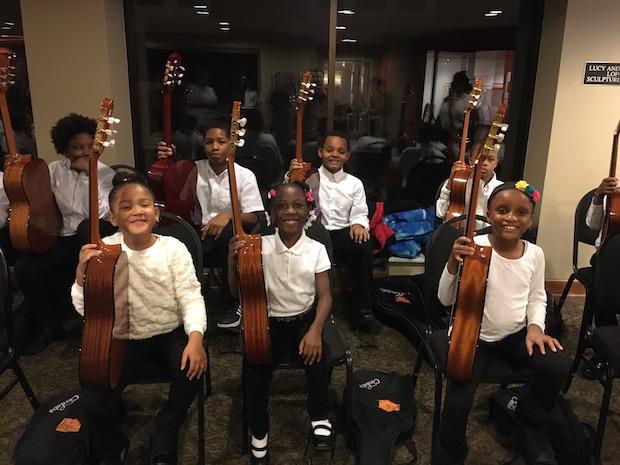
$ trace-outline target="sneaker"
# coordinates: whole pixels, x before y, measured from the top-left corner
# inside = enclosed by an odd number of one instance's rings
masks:
[[[235,328],[239,326],[241,321],[242,310],[240,305],[236,304],[229,307],[224,311],[218,315],[217,322],[217,327],[222,328]]]

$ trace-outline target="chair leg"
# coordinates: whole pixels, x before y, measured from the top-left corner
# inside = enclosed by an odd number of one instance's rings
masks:
[[[33,410],[37,410],[39,408],[40,404],[25,375],[18,364],[16,360],[11,363],[11,368],[13,372],[17,378],[33,409]]]
[[[197,396],[197,406],[198,428],[198,465],[206,465],[205,436],[205,393],[205,377],[201,378]]]
[[[432,431],[432,437],[431,450],[436,443],[439,430],[440,421],[441,415],[443,383],[443,378],[442,374],[439,370],[435,370],[435,397],[433,418]]]
[[[593,452],[594,457],[597,463],[600,463],[600,458],[605,427],[608,414],[612,388],[613,382],[613,369],[609,362],[606,362],[606,377],[604,381],[604,390],[600,413],[599,414],[599,419],[594,443]]]
[[[249,427],[247,417],[247,407],[245,393],[245,360],[242,363],[242,374],[241,387],[242,391],[241,395],[242,399],[242,419],[241,456],[246,455],[249,451]]]
[[[561,310],[562,307],[568,295],[568,294],[576,276],[575,273],[572,273],[569,278],[561,295],[560,299],[558,303],[558,310]]]
[[[417,357],[415,366],[412,375],[412,384],[414,395],[420,370],[422,365],[424,354],[423,355],[424,345],[420,343],[420,346]]]

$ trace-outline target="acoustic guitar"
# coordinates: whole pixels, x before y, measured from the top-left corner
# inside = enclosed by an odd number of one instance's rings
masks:
[[[92,149],[89,158],[89,208],[90,242],[96,244],[101,254],[89,260],[84,279],[84,323],[79,363],[79,375],[80,383],[83,388],[115,388],[118,384],[122,372],[124,351],[128,334],[128,267],[127,256],[121,249],[121,244],[111,245],[103,242],[100,236],[98,216],[98,176],[97,163],[105,147],[113,144],[114,140],[108,140],[108,136],[114,132],[109,127],[120,120],[113,117],[113,101],[105,97],[102,102]]]
[[[620,192],[611,193],[606,195],[605,210],[601,235],[602,241],[620,232]],[[611,177],[616,177],[616,169],[618,154],[618,142],[620,131],[620,122],[619,122],[614,132],[612,144],[612,151],[609,175]]]
[[[7,142],[8,152],[4,173],[4,186],[10,203],[9,220],[9,234],[12,245],[18,251],[29,253],[42,253],[47,251],[56,243],[62,223],[62,218],[52,191],[49,170],[45,161],[41,159],[34,159],[29,155],[18,153],[7,104],[6,92],[14,77],[10,63],[13,56],[12,52],[6,48],[0,48],[0,109]]]
[[[262,266],[261,243],[261,236],[246,234],[242,227],[240,202],[238,196],[234,162],[237,146],[243,146],[244,127],[246,120],[240,118],[240,101],[233,102],[230,136],[231,147],[227,161],[233,220],[233,232],[245,242],[245,246],[238,253],[238,271],[239,293],[242,311],[244,350],[245,360],[251,364],[269,364],[271,357],[267,301]]]
[[[466,185],[471,176],[472,170],[470,165],[464,169],[455,171],[454,175],[449,182],[450,194],[449,206],[444,221],[448,221],[453,218],[461,216],[465,213]],[[466,161],[465,156],[468,139],[469,125],[471,113],[478,105],[479,99],[482,91],[483,81],[481,77],[477,76],[471,92],[467,108],[466,108],[460,144],[459,156],[458,161],[465,163]],[[462,226],[459,222],[454,222],[454,226],[458,228]]]
[[[290,182],[299,181],[303,181],[307,178],[308,171],[312,168],[311,163],[303,161],[302,147],[303,115],[305,108],[307,102],[313,100],[313,95],[315,92],[316,83],[312,83],[312,73],[307,70],[304,74],[297,98],[296,119],[296,134],[295,157],[299,162],[303,164],[304,167],[291,171],[289,180]]]
[[[465,231],[465,235],[474,243],[474,255],[464,258],[459,268],[457,297],[452,312],[454,316],[450,339],[446,370],[446,374],[449,378],[461,381],[466,381],[470,379],[476,352],[484,308],[486,293],[486,286],[492,251],[492,247],[476,245],[473,241],[476,225],[476,208],[481,176],[481,167],[490,152],[499,148],[498,144],[503,138],[503,134],[507,129],[507,125],[503,123],[506,110],[505,104],[501,104],[497,112],[479,156],[474,162],[473,178]]]

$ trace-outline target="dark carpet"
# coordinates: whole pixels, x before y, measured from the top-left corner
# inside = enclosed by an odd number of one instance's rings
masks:
[[[236,335],[215,330],[215,322],[210,322],[210,347],[213,393],[206,401],[207,442],[207,464],[245,464],[249,461],[241,452],[241,402],[240,379],[241,357],[237,350],[239,341]],[[277,371],[272,386],[270,448],[273,465],[304,464],[303,453],[309,427],[305,404],[303,371]],[[385,327],[381,335],[371,340],[361,337],[349,328],[347,299],[339,295],[336,300],[335,315],[353,352],[355,369],[368,368],[404,374],[413,372],[416,352],[411,343],[393,328]],[[75,333],[70,339],[52,344],[46,351],[36,356],[22,357],[20,363],[40,400],[44,401],[53,396],[78,388],[77,365],[79,334]],[[167,395],[167,385],[136,385],[128,387],[124,396],[128,412],[123,428],[130,438],[132,444],[125,464],[143,465],[155,413]],[[469,464],[506,464],[515,456],[509,445],[495,431],[488,419],[488,398],[498,386],[480,385],[469,423],[468,437],[470,446]],[[31,408],[20,388],[16,387],[0,404],[2,419],[0,426],[0,465],[12,463],[12,451],[31,414]],[[424,366],[416,391],[418,411],[414,437],[419,453],[418,464],[430,463],[430,438],[433,403],[433,377],[429,368]],[[579,419],[594,426],[597,420],[603,389],[596,381],[586,381],[577,375],[568,396]],[[179,464],[196,464],[196,407],[194,403],[179,438]],[[602,458],[604,464],[620,463],[620,418],[613,413],[609,418],[604,443]],[[570,355],[574,353],[583,300],[570,298],[563,310],[568,329],[562,343]],[[341,417],[342,393],[345,380],[345,368],[335,368],[330,391],[334,400],[334,417]],[[335,464],[354,464],[354,459],[339,431]],[[395,449],[394,464],[410,464],[411,457],[403,445]],[[616,393],[612,399],[612,412],[620,408]],[[8,373],[0,377],[0,387],[8,382]],[[214,306],[208,298],[211,318]],[[523,465],[518,458],[512,464]],[[314,464],[325,463],[315,459]]]

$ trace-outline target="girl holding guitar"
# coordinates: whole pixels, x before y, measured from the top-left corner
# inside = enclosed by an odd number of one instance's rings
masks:
[[[479,381],[493,357],[500,357],[513,364],[531,368],[535,374],[534,380],[519,399],[517,414],[522,417],[526,434],[547,450],[553,458],[553,452],[546,441],[545,424],[546,413],[552,408],[568,374],[569,363],[558,340],[545,335],[546,294],[544,287],[544,253],[539,247],[522,239],[523,235],[532,224],[534,207],[541,195],[525,181],[503,183],[494,190],[488,201],[487,217],[492,229],[492,234],[471,237],[471,235],[460,237],[454,243],[450,257],[441,277],[438,290],[438,296],[443,305],[452,305],[456,298],[457,272],[482,249],[491,254],[483,300],[483,314],[471,371],[457,378],[449,376],[438,439],[434,445],[432,465],[463,464],[467,455],[466,427],[475,392]],[[454,344],[455,325],[452,330],[450,345]],[[483,276],[479,286],[485,285]],[[461,286],[465,277],[461,276]]]
[[[64,159],[49,163],[51,188],[62,217],[62,225],[58,241],[45,253],[24,253],[19,256],[15,265],[15,271],[18,284],[24,295],[33,326],[33,338],[23,351],[28,354],[34,354],[43,350],[54,340],[62,335],[62,323],[64,318],[74,315],[70,297],[70,289],[82,242],[78,236],[78,225],[89,216],[89,158],[96,126],[95,120],[73,113],[58,121],[51,131],[52,142],[56,150]],[[99,219],[105,218],[108,214],[109,209],[107,197],[112,187],[113,169],[98,161]]]

